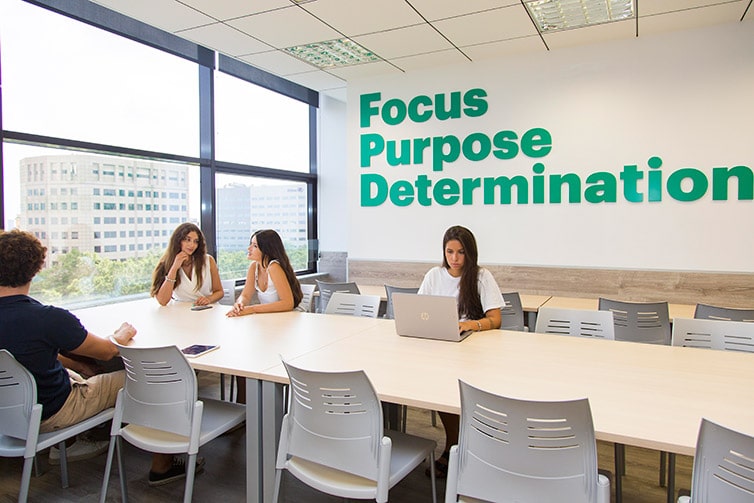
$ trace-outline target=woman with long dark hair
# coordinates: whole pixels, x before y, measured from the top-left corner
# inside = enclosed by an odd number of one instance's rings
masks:
[[[207,305],[223,298],[223,290],[218,267],[213,257],[207,253],[205,237],[197,225],[188,222],[179,225],[171,236],[168,247],[154,270],[151,294],[163,307],[172,299],[180,301],[190,301],[197,305]]]
[[[453,226],[446,230],[443,239],[443,263],[427,272],[421,285],[418,294],[452,296],[458,299],[459,332],[468,330],[479,331],[494,329],[501,327],[501,309],[504,305],[500,289],[491,273],[478,265],[478,251],[475,237],[469,229],[461,226]],[[439,412],[446,434],[445,452],[436,460],[436,473],[440,476],[446,475],[450,447],[458,443],[459,425],[459,416],[454,414]]]
[[[247,258],[252,261],[247,273],[246,282],[243,290],[236,300],[232,310],[228,312],[227,316],[232,317],[258,313],[279,312],[290,311],[297,307],[303,298],[303,294],[298,280],[292,267],[279,234],[275,230],[266,229],[254,232],[251,237]],[[260,304],[249,305],[255,291]]]

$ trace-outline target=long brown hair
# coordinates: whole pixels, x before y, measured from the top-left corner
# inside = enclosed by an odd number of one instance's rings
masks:
[[[154,297],[162,285],[174,261],[176,256],[181,250],[181,243],[190,232],[195,232],[198,237],[198,245],[191,257],[195,274],[197,278],[197,290],[201,289],[203,282],[203,269],[205,265],[206,257],[206,243],[204,235],[198,226],[189,222],[178,225],[171,236],[168,247],[157,265],[153,273],[153,282],[150,294]],[[176,275],[174,287],[177,287],[180,283],[180,275]]]
[[[256,238],[258,248],[262,254],[262,266],[266,268],[272,260],[277,260],[285,273],[288,282],[292,291],[294,303],[294,308],[297,307],[303,298],[303,293],[299,282],[296,276],[286,252],[282,241],[279,235],[276,231],[269,229],[255,231],[250,238]]]
[[[480,319],[484,317],[484,313],[479,293],[478,280],[479,273],[477,244],[473,233],[467,228],[460,226],[453,226],[446,230],[443,239],[443,265],[446,269],[450,269],[445,253],[446,244],[453,239],[459,241],[464,251],[464,263],[459,286],[458,309],[459,318],[464,316],[469,319]]]

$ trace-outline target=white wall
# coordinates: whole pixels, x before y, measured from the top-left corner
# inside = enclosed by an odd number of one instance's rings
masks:
[[[320,93],[318,162],[319,174],[319,232],[320,250],[327,251],[346,252],[348,248],[347,190],[346,165],[346,104]]]
[[[733,183],[727,201],[712,201],[711,189],[695,202],[677,201],[664,190],[660,202],[628,202],[618,179],[617,202],[595,203],[588,201],[532,204],[483,204],[481,189],[474,193],[473,204],[421,206],[417,201],[402,208],[388,201],[376,207],[364,207],[360,192],[361,174],[379,174],[389,181],[414,179],[423,174],[434,180],[524,175],[532,184],[532,167],[537,161],[545,165],[545,175],[575,173],[584,181],[593,172],[609,172],[618,178],[624,166],[633,164],[646,173],[650,157],[661,157],[664,181],[681,168],[694,168],[711,180],[714,167],[754,166],[754,21],[532,55],[349,82],[348,110],[347,204],[337,194],[342,188],[323,164],[321,233],[330,250],[346,243],[350,259],[440,261],[442,232],[452,224],[468,225],[478,237],[481,263],[714,271],[754,272],[754,201],[737,201],[737,184]],[[552,152],[538,160],[521,154],[508,161],[494,158],[474,162],[463,159],[445,164],[442,172],[432,172],[432,152],[428,150],[423,163],[389,167],[384,155],[374,157],[370,167],[360,167],[360,137],[375,132],[388,141],[454,134],[461,139],[476,131],[491,136],[504,129],[522,133],[537,126],[552,134]],[[417,123],[408,120],[390,127],[374,116],[369,127],[360,126],[360,95],[379,92],[383,103],[395,97],[407,102],[417,96],[485,89],[489,108],[483,116]],[[336,234],[344,213],[348,213],[348,239]],[[689,191],[693,183],[686,178],[680,186]],[[637,187],[646,193],[647,174]]]

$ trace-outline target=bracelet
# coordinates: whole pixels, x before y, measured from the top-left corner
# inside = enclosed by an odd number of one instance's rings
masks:
[[[479,331],[482,331],[482,326],[481,321],[477,320],[478,328]]]
[[[176,279],[173,279],[169,278],[166,274],[165,279],[165,280],[171,282],[171,283],[175,283],[176,281]]]

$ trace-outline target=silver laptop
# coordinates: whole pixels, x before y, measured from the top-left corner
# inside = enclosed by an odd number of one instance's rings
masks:
[[[457,301],[455,297],[411,294],[407,293],[393,293],[392,298],[397,335],[458,342],[466,338],[473,331],[466,331],[459,333],[458,326]]]

